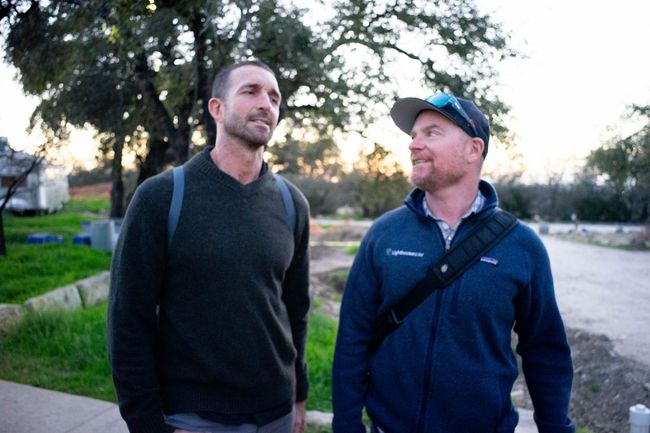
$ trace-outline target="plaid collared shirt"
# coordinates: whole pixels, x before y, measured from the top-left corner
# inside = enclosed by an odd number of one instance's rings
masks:
[[[432,214],[426,202],[426,198],[423,198],[422,205],[426,216],[432,218],[438,225],[445,240],[446,250],[449,250],[452,241],[456,231],[457,225],[455,228],[451,228],[446,222]],[[483,208],[486,199],[479,190],[476,197],[469,210],[461,217],[461,221],[473,214],[478,212]]]

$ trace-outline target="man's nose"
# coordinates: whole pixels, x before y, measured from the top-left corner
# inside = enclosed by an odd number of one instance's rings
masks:
[[[258,98],[258,108],[267,111],[271,111],[273,107],[273,103],[271,99],[271,96],[266,94],[261,94]]]
[[[411,141],[408,147],[411,152],[419,150],[423,148],[423,145],[422,140],[420,140],[417,136],[413,136]]]

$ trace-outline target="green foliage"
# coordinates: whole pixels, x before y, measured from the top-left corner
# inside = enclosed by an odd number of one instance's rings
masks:
[[[108,205],[107,200],[95,199],[71,200],[63,212],[48,216],[26,217],[4,216],[8,254],[0,258],[0,273],[3,277],[0,281],[0,303],[20,303],[32,297],[87,277],[109,268],[111,257],[110,253],[102,252],[84,245],[72,245],[73,236],[83,231],[81,222],[99,218],[94,212],[100,210],[104,211]],[[25,243],[29,234],[44,232],[64,236],[64,243],[39,245]]]
[[[109,170],[104,166],[98,166],[89,170],[78,169],[69,174],[68,179],[70,187],[84,186],[89,185],[94,185],[99,183],[110,182],[111,179]]]
[[[374,218],[379,216],[387,211],[400,206],[411,187],[404,173],[398,163],[391,161],[391,153],[376,142],[374,150],[366,155],[362,155],[359,165],[359,185],[357,191],[358,203],[362,210],[362,216]]]
[[[340,162],[340,150],[331,137],[320,135],[319,139],[311,140],[305,140],[300,137],[296,138],[289,136],[275,143],[270,149],[272,153],[270,161],[274,166],[279,168],[284,173],[301,176],[312,179],[322,179],[329,180],[342,174],[342,168]]]
[[[578,196],[575,205],[576,215],[579,215],[581,220],[586,221],[598,222],[617,221],[630,221],[630,214],[625,203],[620,199],[622,198],[613,191],[594,186],[591,194]]]
[[[346,206],[354,208],[358,208],[359,192],[358,194],[359,182],[359,174],[354,172],[352,173],[342,173],[336,178],[336,182],[331,179],[281,173],[297,186],[303,193],[307,199],[310,205],[311,216],[327,215],[327,218],[337,218],[336,212],[340,208]],[[360,215],[356,215],[351,218],[360,218]]]
[[[282,173],[297,186],[298,186],[307,199],[310,205],[310,212],[312,216],[334,213],[338,207],[343,206],[350,197],[345,191],[341,189],[341,184],[332,182],[322,178],[291,175],[291,174],[286,175]]]
[[[635,111],[644,116],[646,123],[640,130],[627,137],[610,142],[591,152],[587,161],[587,168],[593,170],[604,178],[605,182],[613,189],[616,199],[623,202],[627,211],[632,219],[642,221],[649,220],[650,214],[650,106],[646,107],[637,107]]]
[[[518,188],[514,182],[498,185],[498,193],[500,205],[501,208],[512,213],[516,216],[521,219],[527,220],[532,218],[531,209],[531,198],[525,194],[521,188]]]
[[[401,205],[411,187],[402,169],[397,162],[393,161],[394,155],[377,144],[375,150],[369,154],[361,156],[361,160],[355,167],[353,172],[349,173],[339,172],[330,179],[329,174],[315,175],[284,174],[299,187],[309,201],[311,214],[315,216],[320,215],[334,215],[338,209],[345,206],[361,210],[361,214],[356,217],[374,218],[389,210]]]
[[[572,213],[576,215],[581,222],[644,222],[638,218],[633,218],[629,211],[627,205],[611,186],[606,184],[599,184],[596,178],[584,172],[574,183],[558,184],[527,184],[507,182],[495,184],[502,208],[511,212],[523,219],[531,219],[537,217],[547,221],[559,221],[570,222]]]
[[[108,361],[106,337],[106,304],[100,306],[71,312],[57,312],[31,313],[5,336],[0,337],[0,378],[41,387],[116,402]],[[327,317],[313,313],[310,317],[310,327],[306,354],[311,384],[308,405],[309,409],[331,412],[331,367],[337,323]]]

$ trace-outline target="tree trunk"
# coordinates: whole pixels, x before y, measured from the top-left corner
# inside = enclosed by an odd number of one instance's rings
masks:
[[[150,124],[153,128],[148,128],[151,134],[154,130],[157,135],[164,135],[167,139],[169,144],[166,145],[165,152],[170,145],[174,154],[175,163],[182,163],[188,160],[191,129],[188,120],[191,114],[194,103],[192,96],[193,92],[189,92],[186,102],[177,115],[178,122],[178,126],[174,125],[173,114],[169,112],[160,99],[158,93],[150,79],[151,72],[148,67],[146,59],[143,54],[138,57],[134,75],[134,79],[137,87],[142,94],[144,103],[147,109]],[[155,154],[152,157],[157,161],[161,160],[161,155]],[[162,166],[149,165],[149,168],[156,168]],[[159,150],[150,149],[150,154]]]
[[[214,145],[216,141],[216,125],[212,117],[209,112],[207,100],[203,105],[204,108],[203,115],[204,126],[207,138],[207,145],[210,146]]]
[[[160,133],[166,135],[170,142],[174,142],[176,137],[177,131],[171,116],[160,99],[158,92],[150,79],[151,73],[148,66],[146,57],[143,53],[137,56],[133,78],[138,89],[142,95],[144,105],[145,105],[150,122],[154,130],[160,131]]]
[[[191,138],[191,128],[188,119],[191,110],[191,106],[189,110],[182,110],[179,115],[178,124],[176,135],[176,138],[172,144],[174,153],[174,165],[180,165],[187,161],[189,157],[189,149]]]
[[[116,135],[114,145],[113,143],[114,157],[112,161],[111,172],[112,187],[111,192],[111,205],[110,218],[119,218],[123,216],[124,212],[124,192],[123,175],[122,158],[125,135],[120,133]]]
[[[204,128],[207,139],[207,145],[210,146],[214,144],[216,139],[216,129],[214,121],[209,112],[208,106],[212,91],[210,79],[210,72],[206,68],[206,64],[205,60],[207,52],[212,50],[214,42],[208,40],[207,36],[210,32],[205,23],[209,21],[202,11],[195,11],[193,18],[190,22],[195,38],[195,50],[196,54],[194,58],[195,66],[195,92],[194,103],[200,102],[198,109],[199,116],[201,116],[200,123],[203,123]]]
[[[148,147],[149,151],[144,160],[141,160],[139,173],[137,181],[138,186],[148,178],[160,172],[166,163],[166,153],[169,147],[169,142],[160,137],[150,137]]]

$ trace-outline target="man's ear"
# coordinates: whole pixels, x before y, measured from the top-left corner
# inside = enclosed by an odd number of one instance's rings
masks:
[[[223,103],[221,99],[215,98],[214,97],[209,100],[208,104],[208,108],[211,115],[216,122],[221,122],[223,115]]]
[[[482,160],[484,155],[482,155],[485,145],[482,139],[477,137],[471,138],[470,149],[469,157],[471,162],[478,160]]]

